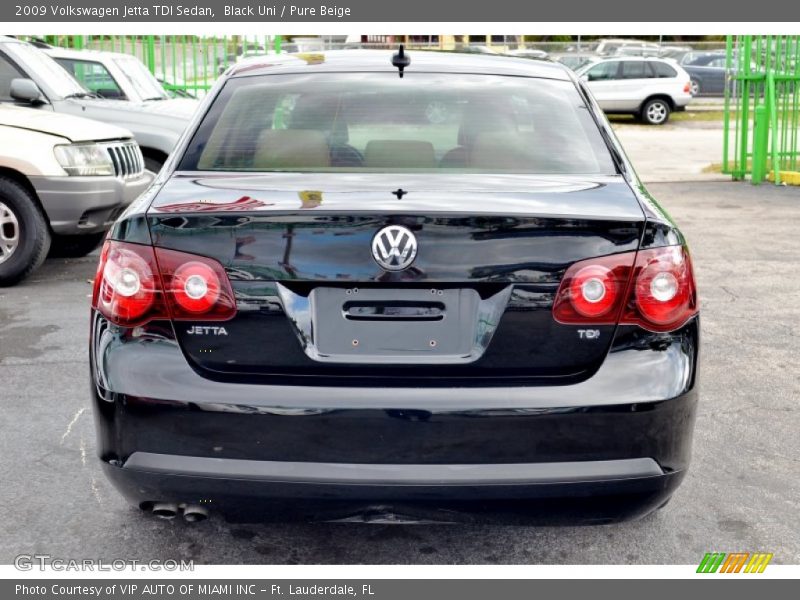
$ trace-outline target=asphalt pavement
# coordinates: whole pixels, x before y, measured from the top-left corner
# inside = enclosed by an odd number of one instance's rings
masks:
[[[721,122],[713,121],[685,122],[669,122],[655,131],[652,127],[631,120],[630,122],[614,122],[613,127],[638,175],[648,183],[661,182],[706,181],[730,181],[730,176],[724,175],[711,169],[711,165],[722,163],[723,141],[723,131]]]
[[[774,553],[773,563],[800,563],[800,370],[798,366],[800,329],[800,240],[800,189],[725,182],[650,184],[649,189],[667,207],[689,238],[698,277],[702,308],[701,401],[696,428],[693,463],[686,480],[666,508],[637,522],[589,527],[546,527],[443,525],[325,524],[229,524],[217,516],[200,524],[159,520],[127,505],[104,478],[95,455],[94,430],[90,406],[87,351],[89,303],[96,256],[73,260],[51,259],[25,283],[0,291],[0,505],[5,516],[0,522],[0,563],[11,563],[16,555],[42,553],[61,558],[194,560],[198,564],[289,563],[315,564],[368,563],[491,564],[576,563],[697,564],[706,551],[764,551]]]

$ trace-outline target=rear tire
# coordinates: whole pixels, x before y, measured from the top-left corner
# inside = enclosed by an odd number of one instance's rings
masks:
[[[690,82],[690,92],[693,97],[698,96],[701,92],[700,82],[695,79],[691,79]]]
[[[104,232],[80,235],[55,235],[52,240],[49,255],[50,257],[71,258],[83,257],[93,251],[102,241],[107,233]]]
[[[0,176],[0,287],[13,285],[26,277],[43,263],[47,255],[51,240],[48,225],[35,197],[30,191],[12,179]]]
[[[669,103],[665,100],[661,98],[654,98],[649,100],[642,106],[641,113],[641,118],[644,123],[651,125],[664,125],[669,119],[671,109]]]

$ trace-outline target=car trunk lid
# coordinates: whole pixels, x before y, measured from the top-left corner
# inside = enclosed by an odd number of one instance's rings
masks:
[[[609,347],[614,325],[597,326],[597,338],[580,337],[577,326],[556,323],[551,315],[553,299],[565,270],[577,260],[637,250],[645,219],[635,196],[622,178],[448,175],[282,174],[261,175],[177,175],[164,186],[147,213],[155,246],[216,258],[226,269],[237,297],[237,317],[225,323],[177,322],[174,330],[189,359],[210,376],[344,379],[380,377],[383,382],[429,379],[441,382],[485,382],[491,379],[572,378],[588,374],[600,364]],[[391,272],[379,266],[370,247],[375,234],[389,224],[404,227],[415,235],[419,250],[411,267]]]

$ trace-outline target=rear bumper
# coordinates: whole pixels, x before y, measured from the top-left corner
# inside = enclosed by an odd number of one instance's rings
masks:
[[[211,381],[194,372],[173,340],[144,336],[136,338],[109,329],[93,338],[93,390],[100,454],[108,477],[133,504],[158,501],[208,505],[226,511],[268,511],[272,516],[337,519],[383,511],[423,519],[494,513],[553,521],[565,514],[568,521],[600,522],[641,516],[665,502],[680,483],[689,462],[697,399],[695,376],[698,325],[696,319],[674,334],[657,336],[657,341],[639,345],[622,335],[597,373],[583,382],[570,385],[478,388],[285,386]]]
[[[124,180],[113,176],[90,177],[31,177],[31,182],[41,202],[54,233],[69,235],[100,232],[106,229],[126,207],[148,187],[152,180],[152,175],[146,172],[136,179]]]
[[[339,465],[331,469],[331,463],[270,463],[251,461],[242,469],[234,459],[202,459],[156,455],[134,455],[124,467],[102,463],[107,477],[130,502],[145,509],[157,501],[204,506],[234,519],[285,520],[416,521],[549,524],[605,523],[642,517],[665,503],[680,484],[685,471],[664,473],[652,459],[506,465],[370,465]]]

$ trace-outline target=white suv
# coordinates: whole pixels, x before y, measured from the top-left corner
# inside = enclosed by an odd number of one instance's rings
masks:
[[[581,68],[576,72],[587,84],[599,105],[606,113],[633,114],[649,124],[660,125],[667,122],[672,111],[683,110],[692,99],[690,77],[674,60],[661,58],[625,57],[616,57],[601,60]]]
[[[130,132],[118,127],[82,118],[26,108],[11,107],[0,103],[0,287],[12,285],[27,276],[43,262],[48,253],[60,256],[81,256],[90,252],[99,244],[109,226],[137,196],[148,187],[153,177],[145,172],[142,154]]]

